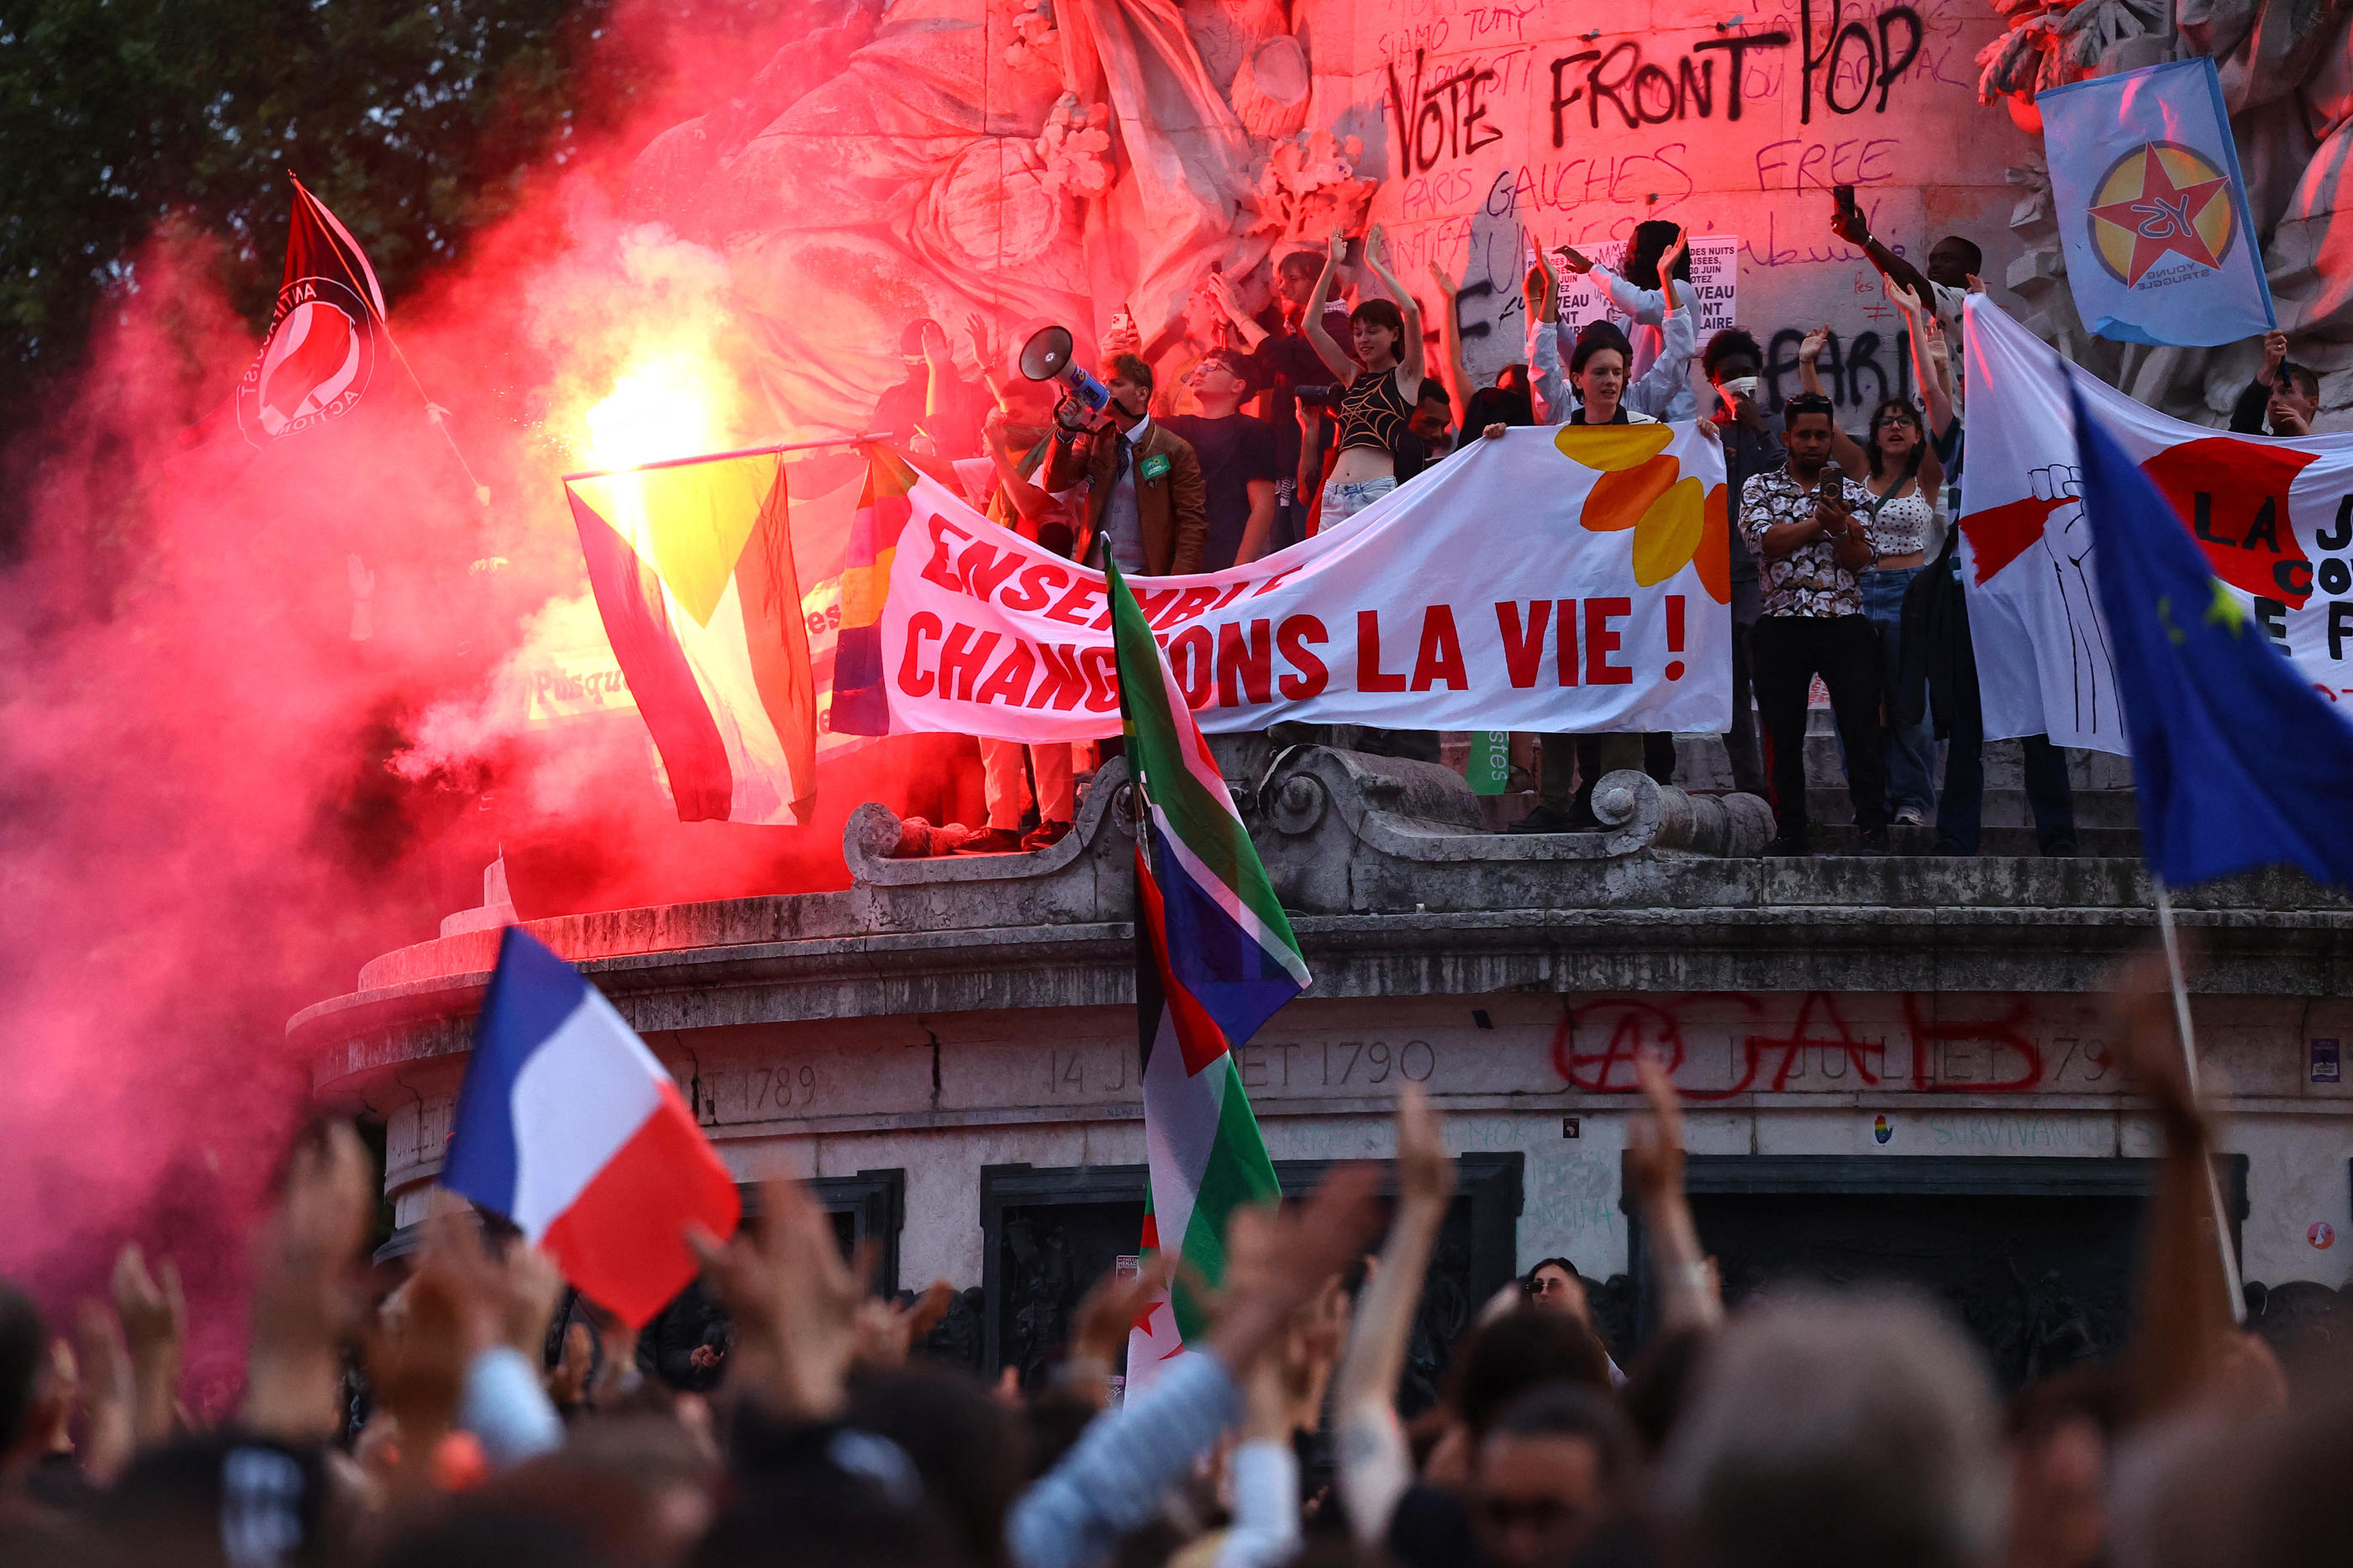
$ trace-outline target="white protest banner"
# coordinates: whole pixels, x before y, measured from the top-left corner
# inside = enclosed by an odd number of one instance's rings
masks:
[[[2055,743],[2127,754],[2128,749],[2097,591],[2063,369],[2053,351],[1979,295],[1967,301],[1968,446],[1960,525],[1965,583],[1989,739],[2047,733]],[[2221,584],[2325,697],[2353,704],[2353,434],[2289,439],[2234,436],[2172,419],[2079,373],[2086,404],[2173,503]]]
[[[1516,428],[1441,462],[1340,526],[1250,565],[1211,574],[1132,581],[1205,731],[1250,731],[1284,720],[1432,730],[1721,731],[1729,726],[1729,587],[1722,449],[1693,424]],[[1116,733],[1118,705],[1104,578],[989,522],[941,486],[921,478],[910,492],[911,516],[899,535],[881,621],[883,669],[893,732],[944,731],[1045,743]]]

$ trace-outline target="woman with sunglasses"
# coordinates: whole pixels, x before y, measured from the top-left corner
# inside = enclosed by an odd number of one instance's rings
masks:
[[[1942,469],[1918,409],[1907,397],[1884,397],[1873,407],[1863,442],[1834,428],[1831,458],[1849,474],[1862,480],[1873,498],[1865,521],[1867,537],[1878,558],[1862,583],[1864,613],[1880,633],[1883,694],[1886,700],[1886,763],[1891,819],[1895,826],[1924,826],[1934,805],[1935,734],[1932,719],[1926,714],[1914,725],[1896,724],[1894,698],[1900,665],[1901,616],[1905,593],[1926,565],[1941,531],[1937,500],[1943,486]],[[1805,337],[1799,350],[1799,368],[1804,390],[1818,394],[1823,391],[1815,363],[1830,341],[1826,325]]]

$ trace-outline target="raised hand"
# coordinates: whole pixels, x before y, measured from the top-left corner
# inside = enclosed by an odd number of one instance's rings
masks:
[[[1397,1173],[1401,1202],[1442,1205],[1452,1196],[1456,1180],[1455,1163],[1447,1155],[1439,1127],[1439,1121],[1423,1090],[1409,1083],[1399,1096],[1397,1112]]]
[[[1700,1246],[1684,1190],[1685,1152],[1680,1101],[1666,1064],[1648,1050],[1638,1056],[1634,1068],[1651,1114],[1631,1123],[1624,1162],[1625,1178],[1652,1239],[1652,1262],[1661,1295],[1662,1323],[1672,1327],[1706,1327],[1722,1317],[1720,1285]]]
[[[469,1205],[453,1194],[438,1193],[425,1226],[418,1271],[445,1278],[465,1315],[466,1351],[470,1355],[497,1344],[507,1344],[537,1363],[543,1353],[548,1329],[563,1295],[564,1282],[554,1262],[543,1252],[518,1240],[501,1251],[493,1248]]]
[[[558,1366],[544,1374],[544,1384],[550,1400],[560,1411],[579,1405],[586,1396],[594,1363],[595,1342],[593,1331],[587,1323],[575,1321],[566,1328]]]
[[[1245,314],[1236,295],[1231,280],[1221,272],[1210,272],[1204,280],[1204,288],[1229,318],[1239,319]]]
[[[969,345],[976,364],[985,374],[996,368],[999,363],[993,333],[986,318],[980,312],[972,312],[967,316],[966,329]]]
[[[1986,286],[1980,278],[1973,274],[1966,274],[1965,279],[1965,292],[1970,294],[1983,294],[1987,291]]]
[[[1658,272],[1662,289],[1666,286],[1666,281],[1673,276],[1675,268],[1688,250],[1689,237],[1687,227],[1679,226],[1672,241],[1661,255],[1658,264]]]
[[[1428,264],[1429,271],[1433,281],[1442,296],[1451,302],[1456,300],[1459,294],[1459,286],[1450,270],[1434,259]]]
[[[1092,1286],[1076,1310],[1071,1355],[1107,1376],[1126,1342],[1130,1329],[1169,1285],[1176,1261],[1176,1254],[1162,1250],[1146,1258],[1136,1275],[1122,1278],[1115,1270],[1107,1272]]]
[[[1799,356],[1801,362],[1810,363],[1817,360],[1827,348],[1831,329],[1827,323],[1805,334],[1799,349]]]
[[[844,1405],[843,1381],[858,1345],[858,1311],[874,1267],[875,1249],[871,1240],[860,1244],[855,1260],[842,1260],[829,1217],[797,1182],[765,1183],[760,1191],[762,1222],[756,1228],[747,1226],[723,1245],[698,1226],[689,1229],[686,1239],[702,1259],[706,1278],[735,1327],[738,1367],[793,1419],[829,1420]]]
[[[1208,1339],[1235,1375],[1241,1376],[1275,1345],[1286,1324],[1361,1247],[1377,1222],[1373,1198],[1379,1181],[1375,1167],[1353,1163],[1332,1171],[1305,1203],[1287,1205],[1271,1218],[1253,1209],[1238,1210],[1229,1243],[1229,1260],[1239,1238],[1251,1256],[1265,1259],[1260,1277],[1238,1285],[1229,1275],[1221,1311]]]
[[[375,1324],[364,1338],[364,1363],[378,1406],[392,1416],[399,1436],[401,1468],[407,1477],[420,1482],[428,1476],[435,1447],[456,1426],[466,1369],[471,1358],[467,1305],[448,1273],[421,1270],[384,1303]]]
[[[332,1435],[337,1419],[333,1402],[340,1379],[340,1347],[361,1313],[353,1273],[375,1209],[369,1157],[348,1124],[334,1122],[296,1144],[277,1209],[258,1232],[254,1258],[253,1325],[244,1421],[256,1431],[299,1441]]]
[[[1347,239],[1343,230],[1335,228],[1331,234],[1328,243],[1328,255],[1330,265],[1335,268],[1345,264],[1347,244]]]
[[[955,1300],[955,1289],[944,1279],[934,1280],[912,1304],[879,1296],[870,1296],[859,1304],[857,1319],[857,1344],[853,1359],[860,1365],[887,1368],[903,1365],[912,1347],[947,1314]]]
[[[926,320],[921,329],[922,351],[928,363],[934,368],[944,368],[951,361],[951,349],[944,331],[935,322]]]
[[[1679,1097],[1663,1064],[1647,1050],[1636,1058],[1636,1074],[1651,1112],[1648,1118],[1636,1119],[1630,1127],[1626,1163],[1627,1173],[1644,1202],[1654,1202],[1683,1190],[1684,1164],[1683,1135]]]
[[[2274,384],[2279,371],[2285,359],[2288,349],[2288,342],[2284,331],[2274,330],[2266,333],[2263,340],[2263,360],[2256,379],[2266,386]]]
[[[151,1276],[139,1246],[131,1242],[117,1258],[110,1284],[122,1335],[129,1349],[134,1382],[134,1436],[139,1446],[159,1445],[173,1435],[185,1334],[185,1305],[179,1272],[172,1259],[164,1258],[155,1275]]]
[[[83,1301],[78,1310],[76,1341],[80,1378],[79,1394],[84,1415],[83,1437],[78,1455],[83,1471],[100,1486],[110,1484],[126,1467],[137,1446],[134,1423],[135,1375],[122,1329],[114,1312],[97,1301]]]
[[[1949,362],[1950,347],[1941,318],[1932,313],[1923,317],[1918,327],[1924,355],[1933,363]]]
[[[1381,224],[1376,223],[1370,226],[1366,242],[1366,255],[1368,260],[1377,267],[1386,267],[1389,259],[1385,232]]]
[[[1576,275],[1582,275],[1590,271],[1594,263],[1573,247],[1564,244],[1554,248],[1552,254],[1560,258],[1562,270]]]
[[[1871,238],[1867,221],[1858,205],[1834,205],[1831,226],[1837,237],[1850,244],[1859,247],[1866,245]]]

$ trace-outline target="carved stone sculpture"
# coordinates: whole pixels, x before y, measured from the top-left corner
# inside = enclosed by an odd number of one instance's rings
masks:
[[[786,430],[854,429],[900,370],[897,351],[906,324],[925,316],[957,329],[977,312],[1006,334],[1053,320],[1071,326],[1087,351],[1124,304],[1149,342],[1209,270],[1255,285],[1275,244],[1362,216],[1373,182],[1356,180],[1349,145],[1307,129],[1311,79],[1305,42],[1293,31],[1286,0],[810,0],[811,27],[763,69],[746,97],[662,134],[639,157],[631,185],[632,211],[725,251],[771,409]]]
[[[2217,64],[2277,311],[2294,360],[2321,373],[2321,429],[2353,427],[2353,199],[2344,176],[2353,154],[2353,0],[1992,0],[2010,30],[1980,53],[1980,99],[2002,102],[2022,128],[2040,130],[2032,96],[2045,88],[2192,55],[2210,55]],[[2109,344],[2090,338],[2073,311],[2046,169],[2040,162],[2010,174],[2023,189],[2010,225],[2028,245],[2005,281],[2031,307],[2030,324],[2050,342],[2142,400],[2194,422],[2220,426],[2260,363],[2260,344],[2253,341],[2211,350]]]

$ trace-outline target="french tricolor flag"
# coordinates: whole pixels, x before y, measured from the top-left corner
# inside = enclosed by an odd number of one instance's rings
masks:
[[[511,1218],[532,1244],[543,1246],[575,1288],[637,1329],[649,1321],[691,1280],[699,1268],[682,1236],[691,1222],[723,1238],[733,1233],[740,1215],[740,1194],[666,1069],[603,995],[575,969],[517,927],[505,932],[459,1098],[443,1182],[453,1192]]]

